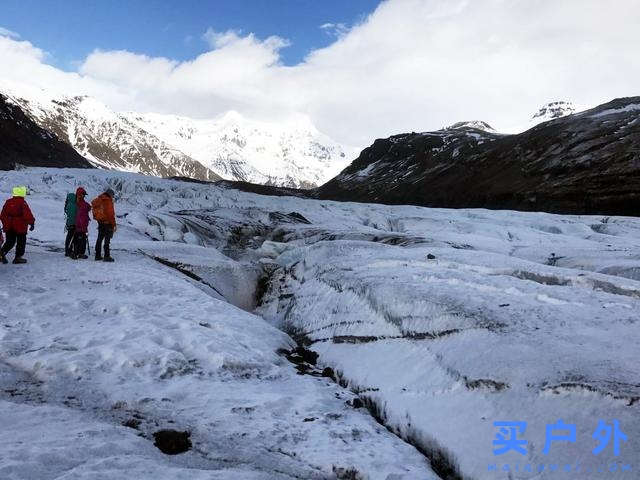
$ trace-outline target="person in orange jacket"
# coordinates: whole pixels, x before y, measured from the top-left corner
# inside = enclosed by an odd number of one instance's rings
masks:
[[[113,203],[114,191],[110,188],[100,195],[91,202],[91,206],[94,218],[98,223],[98,235],[95,246],[95,261],[113,262],[114,260],[110,254],[110,241],[117,228],[115,217],[115,212]],[[102,255],[102,246],[104,246],[104,258]]]
[[[33,230],[35,225],[35,219],[24,197],[26,196],[27,190],[25,186],[13,187],[13,197],[7,200],[4,205],[0,214],[0,218],[6,235],[6,241],[0,251],[0,260],[4,264],[8,263],[6,256],[11,249],[16,245],[15,257],[13,261],[14,264],[23,264],[28,262],[23,257],[25,252],[27,229]]]

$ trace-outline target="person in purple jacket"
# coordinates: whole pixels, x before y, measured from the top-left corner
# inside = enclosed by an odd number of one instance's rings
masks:
[[[90,219],[89,213],[92,207],[85,200],[87,193],[83,187],[79,187],[76,191],[76,204],[75,231],[73,241],[73,251],[70,258],[77,259],[87,259],[86,250],[88,242],[87,236]]]

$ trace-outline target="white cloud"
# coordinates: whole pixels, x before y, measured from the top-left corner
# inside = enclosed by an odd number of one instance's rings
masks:
[[[16,39],[21,38],[19,34],[13,31],[6,28],[0,26],[0,36],[3,36],[12,38]]]
[[[301,114],[309,116],[319,129],[342,142],[365,147],[375,138],[400,132],[436,129],[459,120],[482,119],[499,129],[524,123],[544,102],[563,98],[582,105],[594,105],[618,96],[637,95],[640,64],[637,60],[640,31],[636,24],[640,14],[640,1],[620,0],[606,7],[600,0],[473,0],[390,0],[381,4],[372,14],[337,38],[330,46],[311,52],[303,62],[294,66],[283,66],[278,52],[289,43],[276,35],[263,40],[236,30],[221,32],[209,30],[202,36],[211,49],[187,62],[145,56],[125,51],[94,51],[83,63],[78,73],[63,72],[46,65],[41,51],[29,43],[0,35],[0,64],[13,66],[1,73],[20,80],[96,95],[116,109],[133,109],[207,117],[232,109],[249,116],[275,120]],[[337,24],[326,24],[321,29],[336,34]]]
[[[221,49],[228,46],[237,45],[241,45],[245,47],[263,47],[276,52],[281,49],[290,45],[289,41],[277,36],[271,36],[263,41],[259,40],[251,33],[242,38],[242,31],[238,30],[228,30],[223,32],[219,32],[210,28],[203,34],[202,38],[209,44],[212,49]]]
[[[251,34],[244,37],[234,31],[219,33],[209,30],[203,37],[211,43],[212,49],[187,62],[177,62],[164,58],[155,58],[124,51],[103,51],[97,50],[90,54],[80,69],[80,73],[87,77],[117,88],[121,91],[129,91],[134,99],[128,108],[133,108],[203,117],[216,115],[233,108],[249,115],[268,116],[283,116],[283,107],[272,101],[269,95],[271,89],[269,85],[274,71],[281,70],[278,51],[287,44],[284,40],[274,36],[261,41]]]
[[[342,23],[325,23],[321,25],[320,24],[319,28],[329,35],[337,37],[341,37],[345,35],[349,32],[349,28],[346,24]]]
[[[4,86],[17,87],[21,90],[36,91],[41,87],[57,95],[78,95],[82,94],[95,96],[112,105],[125,105],[129,102],[131,97],[130,92],[119,92],[117,86],[86,77],[74,72],[65,72],[45,63],[49,57],[48,53],[34,46],[29,41],[18,41],[0,35],[0,64],[12,66],[9,68],[3,68],[0,74],[0,92]]]
[[[235,41],[240,40],[241,32],[240,30],[228,30],[224,32],[218,32],[210,28],[203,34],[202,38],[214,49],[221,48]]]

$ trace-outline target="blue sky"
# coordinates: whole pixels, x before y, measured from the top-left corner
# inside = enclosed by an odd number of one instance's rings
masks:
[[[13,31],[50,54],[49,62],[60,68],[70,69],[95,49],[108,50],[126,50],[155,57],[160,56],[178,60],[188,60],[207,50],[209,46],[201,37],[209,27],[217,31],[239,30],[244,34],[253,33],[261,39],[274,35],[287,39],[292,44],[280,52],[282,62],[287,65],[298,64],[311,49],[324,47],[336,40],[329,30],[318,28],[326,23],[351,25],[360,21],[375,9],[381,0],[104,0],[100,1],[76,0],[2,0],[1,26]]]

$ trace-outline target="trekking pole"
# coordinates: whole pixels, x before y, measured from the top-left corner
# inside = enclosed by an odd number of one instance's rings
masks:
[[[88,254],[91,255],[90,244],[89,237],[89,233],[87,232],[86,238],[86,242],[87,246]]]

